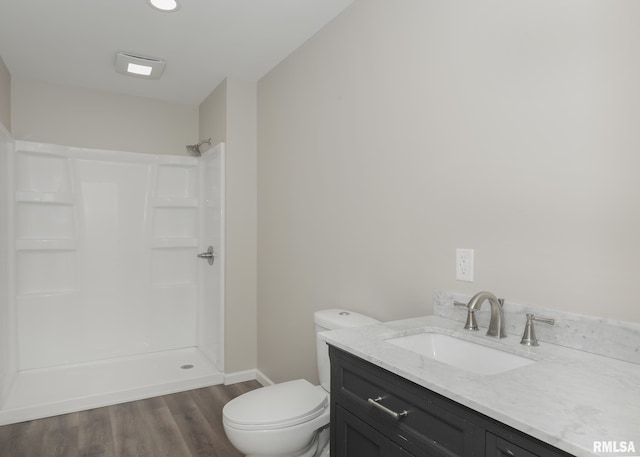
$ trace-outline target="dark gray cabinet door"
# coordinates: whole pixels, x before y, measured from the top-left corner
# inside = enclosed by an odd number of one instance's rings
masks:
[[[519,435],[518,436],[511,434],[508,440],[490,432],[487,432],[486,437],[485,457],[563,457],[567,455],[537,440],[529,439],[525,436]],[[496,433],[504,433],[504,430],[499,430],[495,429]]]
[[[412,457],[414,456],[394,443],[375,429],[340,407],[337,407],[335,414],[335,424],[333,431],[332,443],[333,447],[331,455],[335,457]]]
[[[396,444],[417,457],[474,457],[473,449],[476,437],[474,424],[469,418],[469,413],[448,400],[354,356],[332,348],[330,352],[331,357],[332,381],[331,389],[332,407],[339,406],[358,418]]]

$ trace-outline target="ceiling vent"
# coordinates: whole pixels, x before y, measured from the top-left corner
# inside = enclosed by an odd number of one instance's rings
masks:
[[[117,72],[126,75],[149,79],[159,79],[164,71],[165,63],[163,60],[156,58],[131,54],[123,52],[119,52],[116,56],[116,62],[115,64]]]

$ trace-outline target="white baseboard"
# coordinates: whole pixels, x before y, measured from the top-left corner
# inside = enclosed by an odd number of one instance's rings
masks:
[[[246,370],[238,372],[230,373],[225,373],[224,380],[224,384],[227,385],[254,380],[256,379],[256,369],[252,370]]]
[[[226,373],[224,379],[224,384],[227,385],[254,380],[256,380],[263,386],[273,385],[275,383],[271,380],[259,370],[255,369],[250,370],[246,370],[238,372],[230,373]]]

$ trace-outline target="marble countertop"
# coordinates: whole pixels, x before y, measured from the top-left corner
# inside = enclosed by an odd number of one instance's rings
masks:
[[[579,457],[626,455],[640,455],[640,365],[544,342],[537,347],[527,347],[520,344],[520,335],[509,334],[507,338],[499,340],[485,335],[482,328],[478,333],[464,330],[459,322],[437,316],[415,318],[321,333],[328,343],[525,433]],[[479,375],[447,365],[384,341],[425,331],[435,331],[536,360],[536,363],[494,375]],[[617,449],[635,447],[635,453],[602,453],[593,442],[609,442]]]

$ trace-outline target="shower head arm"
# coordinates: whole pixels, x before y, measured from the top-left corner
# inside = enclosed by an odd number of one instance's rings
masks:
[[[186,148],[188,153],[198,156],[201,155],[200,146],[201,146],[206,143],[206,144],[211,145],[212,141],[210,137],[209,139],[200,141],[200,142],[195,145],[187,145]]]

